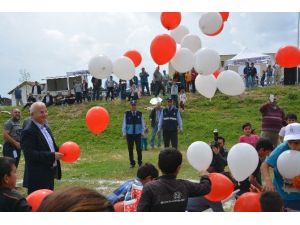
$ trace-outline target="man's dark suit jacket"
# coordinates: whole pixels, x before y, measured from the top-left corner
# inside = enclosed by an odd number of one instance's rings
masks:
[[[61,162],[57,161],[57,166],[53,168],[53,164],[55,160],[55,155],[51,151],[45,138],[37,125],[32,121],[31,121],[21,133],[21,146],[24,153],[25,159],[24,185],[24,186],[28,188],[28,194],[36,190],[41,189],[47,189],[54,190],[54,178],[61,179],[61,170],[60,163]],[[57,145],[56,145],[52,134],[49,128],[47,129],[52,138],[56,153],[58,150]]]

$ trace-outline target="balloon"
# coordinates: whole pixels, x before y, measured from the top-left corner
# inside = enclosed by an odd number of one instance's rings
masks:
[[[79,158],[80,154],[80,148],[77,143],[71,141],[67,141],[69,142],[66,142],[60,146],[59,151],[60,153],[64,154],[63,158],[61,159],[65,162],[69,162],[70,163],[75,161]]]
[[[114,208],[115,212],[124,212],[124,202],[122,201],[120,202],[118,202],[114,204]]]
[[[288,45],[280,48],[277,52],[275,56],[276,63],[285,68],[290,68],[297,67],[299,64],[300,66],[300,50],[295,46]]]
[[[220,74],[220,70],[218,68],[213,74],[215,78],[218,78],[219,74]]]
[[[221,201],[225,199],[230,196],[234,189],[234,185],[232,181],[229,178],[222,174],[218,173],[210,173],[209,176],[211,183],[211,189],[210,193],[204,196],[208,200],[216,202]]]
[[[129,80],[133,78],[135,73],[135,68],[134,63],[127,57],[123,56],[114,61],[113,66],[113,71],[115,75],[119,78],[123,80]]]
[[[184,36],[181,42],[181,47],[183,48],[187,48],[189,49],[194,53],[199,49],[201,48],[201,39],[196,35],[192,34],[188,34]]]
[[[209,145],[204,142],[200,141],[196,141],[189,146],[187,152],[187,159],[191,166],[200,172],[203,171],[207,170],[210,165],[212,161],[213,155],[212,151]]]
[[[227,21],[229,16],[229,12],[219,12],[222,18],[223,22]]]
[[[29,205],[31,205],[32,209],[32,212],[38,211],[37,210],[42,202],[44,198],[52,193],[53,193],[53,191],[48,189],[39,189],[41,190],[37,190],[28,195],[26,199]]]
[[[194,62],[194,55],[191,50],[190,50],[186,48],[182,48],[178,50],[175,55],[171,61],[171,63],[173,67],[175,70],[176,71],[180,73],[184,73],[191,70],[193,68]]]
[[[109,75],[112,73],[112,62],[108,57],[103,55],[98,55],[100,56],[96,56],[90,59],[88,66],[88,71],[89,69],[90,74],[96,78],[100,79],[104,79]]]
[[[220,73],[217,79],[217,88],[223,93],[230,96],[234,96],[242,94],[245,90],[245,85],[243,80],[239,74],[234,71],[230,70],[227,70]]]
[[[216,33],[221,27],[223,23],[223,20],[220,14],[216,12],[209,12],[202,14],[202,15],[199,21],[199,25],[200,29],[203,33],[207,35]]]
[[[138,67],[140,64],[142,60],[142,56],[141,55],[138,51],[134,50],[129,50],[131,51],[128,51],[123,55],[131,59],[135,66],[136,67]]]
[[[255,170],[258,166],[259,158],[258,154],[256,150],[252,145],[245,143],[238,143],[231,148],[228,154],[227,160],[229,169],[230,169],[232,176],[239,182],[244,180],[250,176]]]
[[[152,57],[156,64],[161,65],[168,63],[174,56],[176,52],[176,43],[173,38],[170,35],[166,34],[162,34],[164,35],[159,35],[154,38],[151,44],[150,48],[150,52]]]
[[[109,123],[109,115],[105,108],[97,106],[95,106],[88,110],[87,114],[86,115],[86,123],[89,130],[93,133],[97,135],[99,134],[107,128]]]
[[[176,42],[176,43],[180,44],[183,38],[188,34],[189,34],[189,32],[188,28],[182,25],[179,26],[175,29],[171,31],[170,35],[173,37]]]
[[[216,78],[212,75],[205,76],[201,75],[199,75],[196,77],[195,84],[196,90],[202,95],[207,98],[212,98],[214,95],[216,91],[217,87],[217,83]]]
[[[218,31],[214,33],[210,34],[205,34],[208,36],[215,36],[221,33],[224,27],[224,23],[222,23],[222,25]]]
[[[181,21],[181,13],[179,12],[162,12],[160,18],[162,24],[166,29],[171,30],[175,29],[180,23]]]
[[[205,75],[209,75],[219,68],[220,64],[220,57],[218,53],[214,50],[205,48],[202,48],[197,51],[195,55],[195,63],[194,67],[196,71],[200,74]]]
[[[260,195],[260,193],[247,192],[243,194],[236,200],[234,207],[234,212],[261,212]]]
[[[284,178],[291,179],[295,177],[296,176],[300,175],[300,152],[293,150],[287,150],[280,154],[277,160],[277,167],[279,172]]]

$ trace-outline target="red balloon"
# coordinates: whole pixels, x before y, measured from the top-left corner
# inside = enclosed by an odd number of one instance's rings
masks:
[[[218,68],[213,74],[216,79],[219,75],[220,73],[220,70]]]
[[[247,192],[247,193],[242,194],[236,201],[234,207],[234,212],[261,212],[260,197],[260,193]]]
[[[205,195],[205,198],[211,201],[217,202],[225,199],[230,196],[234,189],[234,185],[232,181],[229,178],[222,174],[218,173],[212,173],[208,175],[211,181],[211,190],[209,194]]]
[[[97,135],[104,131],[108,126],[109,122],[109,115],[106,109],[102,107],[97,106],[95,107],[91,107],[93,108],[89,109],[86,115],[86,124],[89,130],[93,133]]]
[[[75,161],[79,158],[80,154],[80,147],[75,142],[69,141],[67,142],[66,142],[60,146],[59,151],[60,153],[64,154],[63,158],[61,159],[65,162],[71,163]]]
[[[123,55],[131,59],[135,66],[136,67],[138,67],[140,64],[142,60],[142,56],[141,55],[138,51],[134,50],[129,50],[131,51],[128,51]]]
[[[181,20],[181,13],[179,12],[162,12],[160,17],[162,25],[167,29],[169,30],[173,30],[174,29],[180,24]]]
[[[26,199],[29,205],[31,205],[32,209],[32,212],[36,212],[44,198],[52,193],[53,193],[53,191],[48,189],[41,189],[33,192],[29,195],[28,195]]]
[[[205,34],[208,36],[215,36],[221,33],[224,27],[224,23],[223,22],[220,28],[217,32],[210,34]]]
[[[229,12],[219,12],[223,20],[223,22],[227,21],[229,16]]]
[[[169,35],[167,34],[162,34],[164,35],[159,35],[155,37],[152,41],[150,48],[151,55],[156,64],[161,65],[168,63],[174,56],[176,52],[176,43],[174,39]]]
[[[124,202],[122,201],[120,202],[116,202],[118,203],[114,204],[114,208],[115,212],[124,212]]]
[[[300,66],[300,50],[295,46],[288,45],[280,48],[277,52],[275,56],[276,62],[278,64],[282,67],[286,68],[290,68],[297,67],[299,64]]]

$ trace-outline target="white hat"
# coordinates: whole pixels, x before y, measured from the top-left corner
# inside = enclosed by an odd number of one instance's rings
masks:
[[[300,140],[300,124],[298,123],[292,123],[288,125],[285,128],[285,132],[284,141],[295,140]]]

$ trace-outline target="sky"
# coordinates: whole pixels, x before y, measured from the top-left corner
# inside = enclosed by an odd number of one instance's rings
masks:
[[[32,81],[46,82],[42,79],[51,76],[62,76],[67,72],[86,69],[90,58],[98,54],[106,55],[113,61],[120,57],[128,50],[134,49],[140,52],[143,59],[141,64],[135,71],[137,76],[143,66],[151,75],[156,66],[150,55],[150,43],[157,34],[170,33],[160,23],[160,13],[90,13],[19,13],[1,12],[0,17],[0,96],[9,97],[8,92],[18,85],[21,76],[19,72],[22,68],[30,73]],[[203,35],[197,25],[202,13],[190,13],[184,12],[182,16],[181,25],[185,25],[191,34],[196,34],[201,38],[202,47],[213,48],[221,54],[236,54],[246,47],[253,51],[264,53],[274,53],[282,46],[288,44],[297,45],[297,33],[298,13],[231,13],[222,33],[214,38]]]

